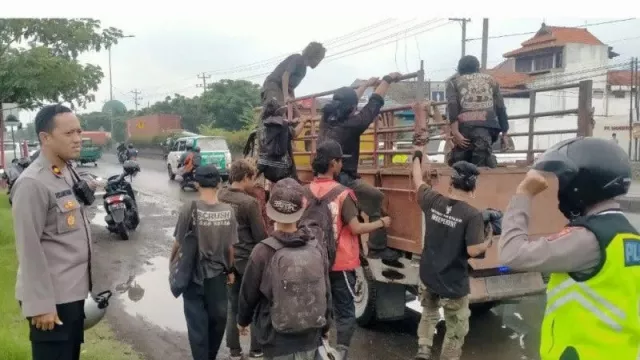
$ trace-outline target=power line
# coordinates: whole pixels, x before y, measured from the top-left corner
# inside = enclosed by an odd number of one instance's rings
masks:
[[[207,74],[203,72],[202,74],[197,76],[197,78],[202,80],[202,84],[197,84],[196,87],[202,87],[204,92],[207,88],[207,79],[211,78],[211,75],[205,75]]]
[[[139,104],[139,100],[140,100],[144,99],[140,96],[139,96],[141,93],[142,92],[137,89],[135,89],[130,92],[135,95],[134,96],[133,100],[134,98],[135,110],[137,114]]]
[[[624,22],[632,20],[636,20],[636,18],[628,18],[626,19],[614,20],[596,23],[579,25],[577,26],[573,26],[573,28],[579,28],[609,24]],[[529,32],[515,33],[492,36],[489,36],[488,39],[493,39],[509,37],[535,34],[539,31]],[[482,36],[477,38],[470,38],[465,41],[471,41],[482,40]]]

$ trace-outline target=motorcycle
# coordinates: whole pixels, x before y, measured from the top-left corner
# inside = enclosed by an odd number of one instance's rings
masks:
[[[129,230],[135,230],[139,224],[140,220],[135,196],[130,182],[125,179],[128,175],[131,181],[135,175],[140,171],[139,165],[133,161],[125,161],[123,165],[123,172],[119,175],[115,175],[108,178],[105,188],[104,201],[104,208],[107,213],[104,220],[107,224],[107,228],[110,232],[118,234],[122,240],[129,240]]]
[[[185,189],[190,189],[194,191],[197,191],[195,179],[193,175],[195,172],[196,167],[195,166],[191,172],[187,174],[183,174],[181,182],[180,187],[182,191],[185,191]]]
[[[19,159],[14,159],[11,164],[6,170],[2,172],[2,177],[6,182],[8,186],[7,195],[9,195],[13,186],[20,175],[31,163],[30,158],[23,158]],[[12,200],[9,200],[10,205]]]

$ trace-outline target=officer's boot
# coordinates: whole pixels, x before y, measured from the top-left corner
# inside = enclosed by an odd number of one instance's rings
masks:
[[[347,360],[348,352],[349,348],[347,346],[343,345],[337,345],[336,349],[337,357],[335,360]]]

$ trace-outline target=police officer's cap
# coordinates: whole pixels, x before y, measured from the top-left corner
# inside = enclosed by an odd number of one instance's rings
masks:
[[[557,176],[559,184],[558,196],[560,211],[569,219],[582,215],[588,207],[608,199],[627,193],[631,182],[631,169],[630,162],[624,150],[613,141],[591,137],[579,137],[560,142],[544,152],[534,164],[533,168],[539,170],[553,173]]]

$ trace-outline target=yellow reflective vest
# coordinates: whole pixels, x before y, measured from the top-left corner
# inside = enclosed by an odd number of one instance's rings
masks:
[[[540,354],[542,360],[640,360],[640,234],[628,221],[622,212],[610,210],[574,221],[571,225],[585,227],[595,234],[601,247],[602,260],[594,272],[588,275],[580,274],[556,273],[552,274],[547,288],[547,303],[542,328]]]

